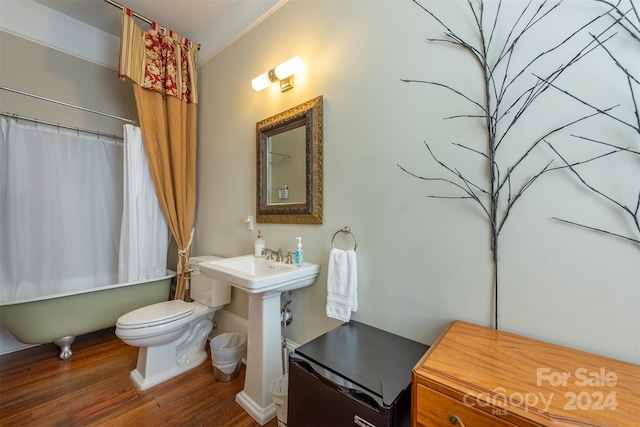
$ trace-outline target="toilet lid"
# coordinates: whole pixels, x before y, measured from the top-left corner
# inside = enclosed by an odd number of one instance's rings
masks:
[[[149,327],[171,322],[189,316],[193,311],[193,304],[180,300],[173,300],[155,304],[140,308],[125,314],[118,319],[117,326],[123,329],[129,329]]]

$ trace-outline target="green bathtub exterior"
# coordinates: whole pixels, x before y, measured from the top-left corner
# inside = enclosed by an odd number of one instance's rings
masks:
[[[67,336],[77,336],[115,326],[117,319],[124,314],[135,309],[158,302],[168,301],[170,292],[171,280],[176,274],[171,272],[167,276],[144,282],[106,286],[92,289],[78,293],[9,302],[0,303],[0,325],[19,341],[28,344],[39,344],[50,343]]]

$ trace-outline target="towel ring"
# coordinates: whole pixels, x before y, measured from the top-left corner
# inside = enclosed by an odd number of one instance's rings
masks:
[[[354,235],[351,231],[351,228],[348,226],[346,226],[339,230],[333,235],[331,243],[332,244],[332,248],[335,248],[334,244],[334,240],[337,235],[341,232],[350,234],[353,237],[354,241],[354,246],[353,250],[356,251],[357,247],[357,240]]]

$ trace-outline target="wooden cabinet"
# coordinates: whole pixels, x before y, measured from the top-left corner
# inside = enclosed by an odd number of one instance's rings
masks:
[[[595,426],[640,427],[640,366],[460,321],[452,322],[414,368],[412,384],[412,426],[457,426],[474,427],[515,426]]]

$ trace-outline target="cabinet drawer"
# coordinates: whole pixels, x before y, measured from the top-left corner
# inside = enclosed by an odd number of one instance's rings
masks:
[[[417,424],[427,427],[461,427],[459,424],[450,422],[451,415],[456,415],[463,423],[465,427],[480,427],[513,426],[515,425],[465,403],[430,389],[421,384],[417,384],[417,389],[416,404]]]

